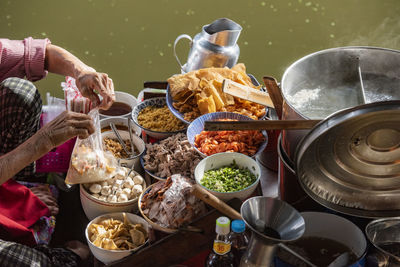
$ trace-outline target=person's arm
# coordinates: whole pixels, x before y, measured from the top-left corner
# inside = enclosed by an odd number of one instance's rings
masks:
[[[94,132],[94,126],[90,116],[85,114],[65,111],[52,121],[42,128],[30,138],[9,153],[0,156],[0,185],[2,184],[12,177],[30,163],[38,159],[55,147],[76,136],[82,138],[86,138]]]
[[[12,40],[0,38],[0,82],[7,78],[12,77],[26,78],[31,81],[36,81],[43,78],[48,74],[44,67],[46,45],[51,42],[47,39],[34,39],[30,37],[23,40]]]
[[[100,104],[100,108],[107,109],[110,107],[115,100],[114,88],[112,80],[104,73],[98,73],[92,68],[88,66],[75,56],[63,48],[51,44],[47,44],[46,48],[45,67],[49,72],[71,77],[75,78],[77,86],[81,92],[83,96],[87,97],[96,105]],[[96,91],[104,98],[101,103]]]

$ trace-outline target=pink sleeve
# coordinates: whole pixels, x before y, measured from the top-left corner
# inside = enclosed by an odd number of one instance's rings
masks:
[[[34,39],[29,37],[21,41],[4,39],[0,39],[0,81],[1,81],[9,77],[13,77],[26,78],[31,81],[36,81],[43,78],[47,75],[47,71],[44,68],[46,45],[51,41],[47,39]]]

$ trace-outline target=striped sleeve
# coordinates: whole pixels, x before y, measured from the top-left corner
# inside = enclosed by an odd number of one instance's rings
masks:
[[[50,43],[50,39],[34,39],[31,37],[27,37],[29,38],[24,39],[24,66],[26,78],[31,81],[35,81],[39,80],[43,78],[47,75],[47,71],[45,69],[45,59],[46,45]]]

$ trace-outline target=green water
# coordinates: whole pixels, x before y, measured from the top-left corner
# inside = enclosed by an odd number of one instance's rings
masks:
[[[173,42],[179,34],[186,33],[192,36],[201,31],[202,26],[222,17],[228,17],[241,25],[243,29],[238,42],[241,50],[239,61],[246,64],[248,73],[254,74],[259,81],[263,75],[275,76],[279,80],[287,67],[296,60],[312,52],[333,47],[353,45],[377,46],[395,49],[400,49],[400,0],[320,0],[316,1],[298,0],[204,0],[200,1],[188,0],[135,1],[131,0],[71,0],[67,1],[51,0],[0,0],[0,37],[18,40],[28,36],[36,38],[49,38],[55,44],[63,47],[72,52],[86,63],[99,71],[106,72],[113,78],[116,90],[128,92],[136,96],[143,87],[143,81],[165,80],[170,76],[181,71],[173,55]],[[65,78],[50,73],[47,78],[36,83],[42,94],[48,92],[59,97],[63,96],[60,83]],[[186,61],[189,46],[188,41],[184,40],[178,44],[178,53],[182,61]]]

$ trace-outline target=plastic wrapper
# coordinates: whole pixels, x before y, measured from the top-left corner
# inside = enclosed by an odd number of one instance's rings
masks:
[[[118,162],[111,152],[104,152],[102,146],[102,141],[98,109],[94,109],[88,113],[92,117],[95,127],[95,132],[86,139],[77,138],[71,157],[70,163],[66,179],[66,183],[70,184],[87,183],[107,180],[114,176],[118,166]]]
[[[93,106],[90,100],[82,95],[76,85],[75,79],[71,77],[67,76],[66,78],[66,82],[61,83],[61,85],[64,91],[64,93],[66,109],[70,111],[74,111],[75,112],[88,114],[89,112],[93,107]]]
[[[188,224],[206,213],[206,208],[204,203],[191,194],[192,180],[177,174],[170,177],[165,181],[158,182],[154,184],[150,192],[149,192],[143,197],[142,206],[143,213],[153,221],[163,227],[172,228],[178,228]]]
[[[42,125],[45,125],[50,122],[60,114],[64,111],[66,110],[65,103],[64,99],[62,99],[51,96],[49,92],[48,91],[46,95],[47,101],[47,105],[43,107],[43,116]]]

